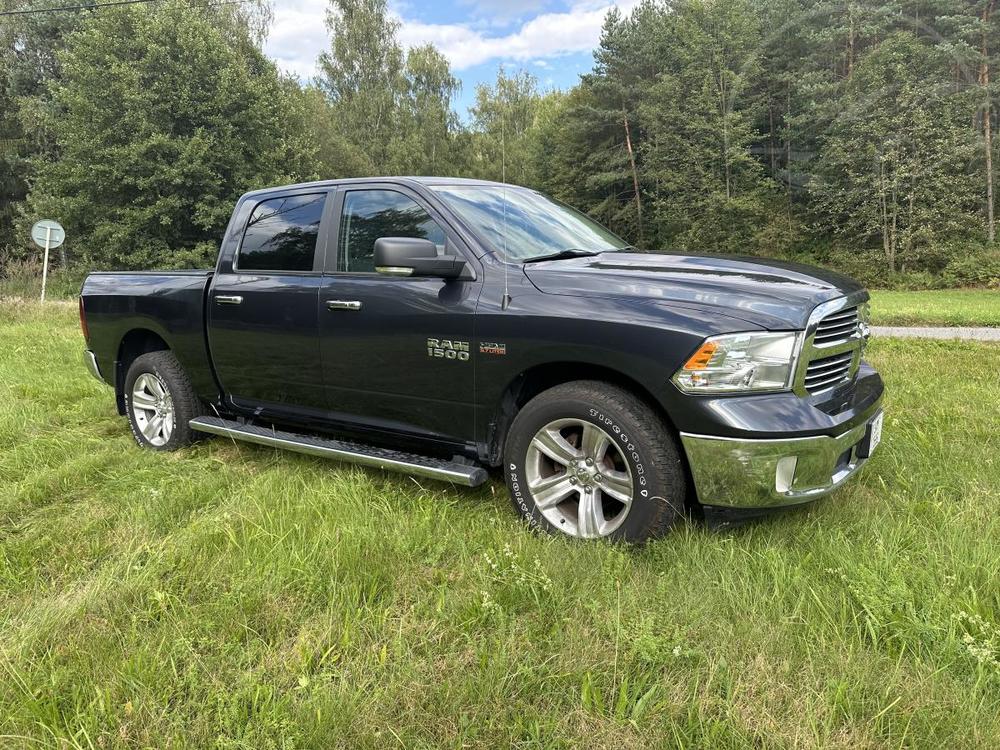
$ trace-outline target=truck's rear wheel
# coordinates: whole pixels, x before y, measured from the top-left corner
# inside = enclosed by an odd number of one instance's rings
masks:
[[[664,533],[682,515],[687,487],[677,442],[651,408],[628,391],[600,381],[579,381],[557,386],[536,396],[521,409],[511,426],[505,446],[505,474],[515,508],[531,525],[576,537],[641,542]]]
[[[201,414],[200,402],[186,374],[174,355],[168,351],[155,351],[137,357],[129,368],[124,382],[124,395],[127,414],[134,439],[140,446],[161,451],[173,451],[192,442],[194,434],[188,425],[189,420]]]

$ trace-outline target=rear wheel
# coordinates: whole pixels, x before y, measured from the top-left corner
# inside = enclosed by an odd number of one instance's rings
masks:
[[[645,403],[624,389],[599,381],[579,381],[554,387],[540,394],[523,407],[514,420],[505,447],[505,473],[515,508],[533,526],[579,538],[603,538],[640,543],[665,532],[682,515],[686,491],[686,481],[677,444],[657,414]]]
[[[201,405],[186,374],[174,355],[168,351],[157,351],[142,355],[134,360],[127,373],[125,380],[125,397],[126,411],[134,439],[140,446],[161,451],[175,450],[192,442],[194,434],[188,425],[189,420],[201,414]]]

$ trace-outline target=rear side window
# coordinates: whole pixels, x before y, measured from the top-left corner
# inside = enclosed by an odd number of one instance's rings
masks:
[[[393,190],[371,189],[350,191],[346,194],[342,214],[338,258],[338,270],[344,272],[374,272],[374,242],[381,237],[406,237],[427,239],[442,247],[447,243],[444,231],[419,204],[407,196]]]
[[[310,194],[282,197],[265,200],[257,205],[249,218],[238,255],[237,264],[239,270],[292,271],[312,271],[318,235],[326,194]]]

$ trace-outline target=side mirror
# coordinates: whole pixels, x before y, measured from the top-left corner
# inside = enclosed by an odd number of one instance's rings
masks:
[[[437,246],[429,240],[420,238],[383,237],[376,240],[374,244],[374,259],[377,272],[385,275],[433,277],[450,279],[460,277],[466,270],[466,263],[462,258],[452,255],[438,255]]]

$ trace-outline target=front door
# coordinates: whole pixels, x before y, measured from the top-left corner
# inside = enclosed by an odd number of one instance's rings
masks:
[[[459,238],[418,194],[403,187],[371,186],[343,190],[338,196],[337,251],[329,253],[321,297],[320,328],[323,365],[329,409],[348,419],[389,431],[405,432],[439,440],[466,442],[474,440],[474,359],[471,349],[474,329],[474,313],[482,281],[386,276],[374,271],[374,242],[380,237],[418,237],[432,240],[440,249],[470,257]]]
[[[207,301],[209,343],[215,368],[224,391],[236,407],[279,413],[302,408],[324,409],[325,401],[319,341],[319,295],[323,285],[321,248],[332,207],[332,192],[315,190],[284,195],[266,196],[239,214],[247,218],[231,261],[224,256],[213,282]]]

